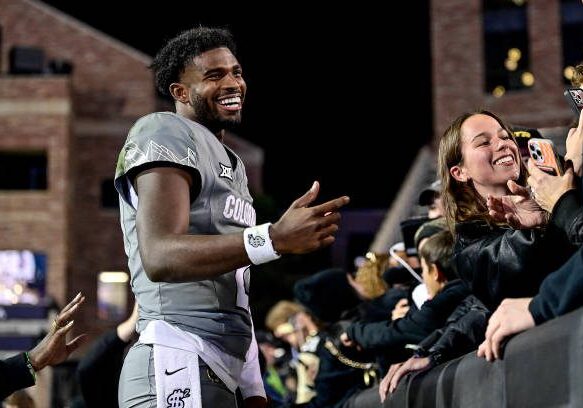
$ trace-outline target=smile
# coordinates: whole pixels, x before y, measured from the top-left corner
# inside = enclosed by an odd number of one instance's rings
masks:
[[[507,166],[511,165],[515,163],[515,160],[513,156],[511,155],[506,155],[496,159],[493,163],[494,165]]]
[[[226,110],[233,111],[237,111],[241,109],[242,109],[242,100],[241,96],[227,96],[229,97],[224,97],[218,100],[218,104],[225,108]]]

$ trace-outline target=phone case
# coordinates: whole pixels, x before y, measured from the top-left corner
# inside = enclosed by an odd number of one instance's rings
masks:
[[[569,88],[563,92],[564,94],[574,112],[575,112],[578,117],[583,107],[583,89],[577,88]]]
[[[547,139],[533,138],[528,141],[528,146],[530,155],[540,169],[554,175],[563,175],[563,168],[559,157],[551,140]]]

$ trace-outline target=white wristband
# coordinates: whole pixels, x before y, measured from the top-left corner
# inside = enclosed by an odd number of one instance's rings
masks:
[[[269,233],[269,227],[272,223],[266,223],[257,226],[246,228],[244,231],[244,243],[247,254],[253,264],[257,265],[269,262],[280,258],[282,256],[276,252],[273,246]]]

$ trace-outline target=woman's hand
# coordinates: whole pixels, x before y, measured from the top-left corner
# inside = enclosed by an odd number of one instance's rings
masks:
[[[489,215],[496,221],[501,222],[506,222],[515,229],[524,229],[537,227],[547,224],[548,215],[531,196],[528,188],[519,185],[510,179],[507,183],[509,190],[513,194],[504,196],[493,196],[489,195],[487,199],[487,206],[489,211]]]
[[[63,308],[53,322],[53,325],[50,331],[35,348],[29,352],[29,356],[32,367],[35,371],[39,371],[48,365],[55,365],[62,362],[74,351],[81,345],[86,338],[85,334],[80,335],[71,341],[67,342],[67,335],[72,329],[74,322],[72,318],[77,311],[80,305],[85,301],[85,298],[80,292],[70,303]]]

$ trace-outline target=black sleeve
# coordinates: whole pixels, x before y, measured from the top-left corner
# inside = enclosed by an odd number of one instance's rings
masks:
[[[369,301],[365,301],[361,303],[356,307],[357,315],[353,320],[369,323],[382,321],[391,320],[391,314],[397,303],[400,299],[408,297],[408,292],[402,289],[394,288],[390,288],[386,293]]]
[[[120,340],[115,329],[110,331],[98,338],[87,352],[80,362],[77,369],[77,376],[81,389],[82,394],[87,407],[104,407],[117,406],[117,400],[119,378],[123,362],[125,349],[128,344]]]
[[[537,293],[540,285],[545,277],[568,259],[575,249],[559,238],[551,231],[547,230],[544,237],[541,230],[516,230],[499,228],[485,236],[464,242],[457,240],[454,252],[454,263],[459,276],[470,286],[471,290],[490,310],[494,310],[504,298],[529,297]]]
[[[418,351],[415,353],[421,356],[428,355],[439,356],[435,362],[439,362],[449,360],[465,354],[470,351],[475,350],[484,339],[485,332],[490,312],[475,296],[469,295],[456,309],[448,319],[447,325],[440,329],[434,332],[420,343]]]
[[[548,276],[541,285],[539,294],[533,298],[529,306],[530,311],[536,324],[540,324],[550,319],[567,313],[579,307],[583,306],[583,246],[563,265],[557,270]]]
[[[458,321],[448,326],[445,330],[443,334],[428,351],[430,355],[435,354],[440,356],[439,362],[446,361],[457,357],[477,349],[480,344],[484,339],[488,320],[490,313],[484,309],[472,309]]]
[[[9,358],[5,360],[0,360],[0,400],[4,399],[15,391],[29,387],[35,384],[34,378],[30,371],[29,371],[24,353],[20,354]]]
[[[555,205],[552,212],[549,224],[559,229],[565,235],[567,240],[573,245],[580,246],[583,244],[583,199],[579,190],[573,189],[563,194]]]
[[[347,334],[351,340],[353,340],[366,350],[378,351],[387,348],[402,348],[408,343],[416,344],[426,336],[433,328],[427,331],[428,325],[431,321],[431,311],[422,309],[417,313],[408,313],[407,316],[392,323],[389,321],[370,323],[364,323],[358,322],[353,324],[347,328]]]
[[[442,327],[434,331],[420,342],[416,351],[415,354],[419,356],[424,356],[428,354],[428,350],[439,340],[445,331],[446,327]]]

